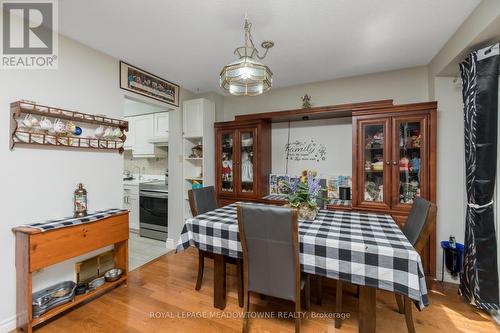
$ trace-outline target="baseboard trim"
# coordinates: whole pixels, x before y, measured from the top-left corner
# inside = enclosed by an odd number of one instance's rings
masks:
[[[174,250],[175,248],[175,244],[173,239],[169,238],[167,238],[166,242],[166,246],[167,250]]]
[[[0,333],[7,333],[12,331],[16,329],[16,316],[12,316],[11,318],[8,318],[2,321],[0,321]]]

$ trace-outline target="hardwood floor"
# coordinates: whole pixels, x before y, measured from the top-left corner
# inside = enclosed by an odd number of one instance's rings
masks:
[[[122,286],[88,303],[78,307],[62,316],[37,329],[36,333],[69,332],[75,333],[106,332],[156,332],[241,332],[242,324],[241,314],[243,309],[238,307],[236,280],[236,271],[232,264],[227,266],[228,277],[227,282],[227,308],[223,311],[213,308],[213,265],[210,260],[206,262],[204,280],[200,291],[195,291],[195,286],[198,261],[197,251],[190,249],[179,254],[169,253],[146,265],[130,273],[128,286]],[[475,310],[456,294],[456,288],[450,285],[440,286],[440,291],[432,291],[430,295],[431,306],[420,312],[414,309],[415,330],[422,333],[443,332],[500,332],[499,328],[485,313]],[[323,301],[321,306],[315,304],[315,283],[311,283],[311,309],[302,322],[302,332],[357,332],[358,327],[357,312],[357,300],[354,287],[344,286],[343,311],[351,317],[343,320],[340,331],[334,328],[334,317],[324,318],[335,312],[335,281],[323,279]],[[390,292],[377,291],[377,332],[387,332],[392,333],[407,332],[403,315],[398,313],[395,298]],[[275,318],[269,319],[262,318],[254,319],[250,318],[249,324],[251,332],[294,332],[294,319]],[[259,312],[282,311],[289,312],[293,311],[293,303],[265,297],[261,298],[257,296],[251,299],[250,310]],[[155,314],[153,319],[151,313]]]

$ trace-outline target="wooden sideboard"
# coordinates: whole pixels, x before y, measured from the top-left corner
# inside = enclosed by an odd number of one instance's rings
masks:
[[[76,305],[95,297],[127,281],[128,271],[128,240],[129,236],[128,219],[128,211],[92,222],[42,232],[38,229],[23,227],[17,227],[12,229],[15,235],[16,243],[16,284],[17,296],[16,301],[17,327],[27,333],[31,333],[34,326],[38,325]],[[37,318],[32,317],[32,274],[36,271],[78,256],[104,247],[109,245],[114,245],[115,267],[124,269],[124,274],[119,280],[112,282],[107,282],[102,286],[85,294],[75,296],[74,300],[49,310]]]
[[[271,123],[281,122],[351,117],[353,126],[352,139],[352,177],[353,181],[352,196],[352,207],[340,208],[389,213],[401,228],[405,225],[411,207],[412,195],[418,195],[436,204],[437,102],[429,102],[399,105],[394,105],[392,100],[375,101],[260,113],[236,116],[234,121],[216,123],[216,189],[220,206],[239,201],[270,202],[262,198],[268,193],[268,177],[271,172]],[[244,150],[241,143],[243,132],[251,133],[255,146],[253,150],[254,180],[251,191],[243,191],[241,178],[244,173],[241,157]],[[428,245],[421,253],[425,273],[431,277],[435,277],[436,267],[436,228],[431,233]],[[231,182],[227,182],[227,170],[222,163],[224,159],[233,161]],[[372,188],[377,188],[381,195],[371,197],[365,193]],[[230,151],[225,143],[231,142]],[[409,166],[412,162],[419,167]],[[405,164],[406,158],[411,162]]]

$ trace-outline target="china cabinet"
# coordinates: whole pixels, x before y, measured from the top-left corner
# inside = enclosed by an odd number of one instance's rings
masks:
[[[353,196],[352,209],[375,211],[383,211],[391,215],[399,226],[403,228],[407,220],[414,198],[419,196],[436,203],[436,103],[420,103],[392,107],[373,111],[353,112]],[[435,259],[436,235],[435,230],[431,232],[429,242],[421,254],[425,273],[435,275]]]
[[[221,204],[225,204],[241,200],[257,200],[268,194],[268,176],[271,171],[271,129],[270,122],[263,120],[258,121],[230,122],[215,123],[216,133],[216,183],[218,198]]]
[[[435,112],[428,110],[420,111],[354,116],[353,121],[353,153],[353,176],[353,186],[355,190],[353,198],[353,207],[380,210],[394,210],[403,213],[409,211],[416,195],[428,199],[432,199],[435,190],[429,174],[431,167],[430,162],[435,160],[435,156],[431,155],[431,144],[436,141],[430,130],[430,120],[435,117]]]

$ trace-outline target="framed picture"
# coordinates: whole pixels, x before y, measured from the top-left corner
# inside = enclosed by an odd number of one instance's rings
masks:
[[[124,62],[120,60],[120,88],[129,91],[175,106],[179,106],[179,86],[166,80]]]

